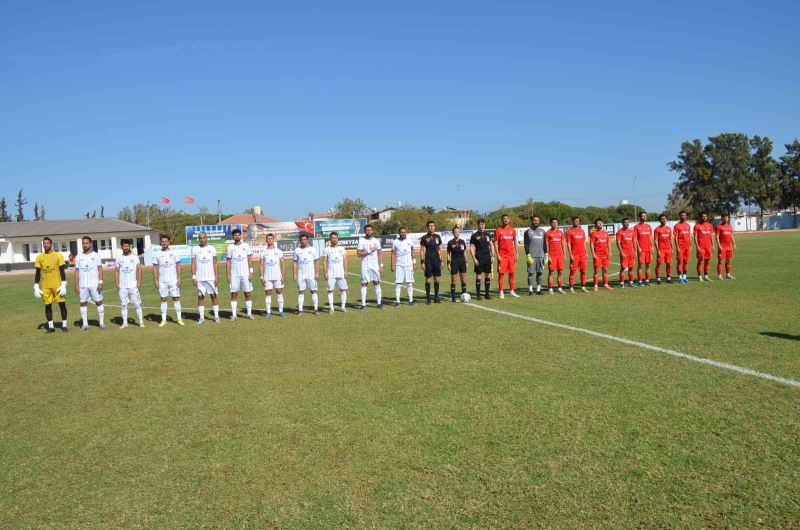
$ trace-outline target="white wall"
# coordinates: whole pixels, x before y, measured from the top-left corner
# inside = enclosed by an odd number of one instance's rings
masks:
[[[136,240],[140,238],[144,240],[145,249],[153,245],[150,232],[142,233],[126,234],[122,236],[107,233],[103,234],[72,234],[60,236],[52,236],[55,250],[59,251],[68,262],[70,241],[76,242],[79,253],[82,248],[81,239],[84,235],[88,235],[98,243],[97,247],[101,260],[111,260],[122,254],[120,243],[122,239],[132,239],[135,245]],[[42,236],[38,237],[0,239],[0,264],[34,262],[38,254],[42,252],[41,241]],[[30,260],[26,260],[23,250],[26,243],[30,247]]]

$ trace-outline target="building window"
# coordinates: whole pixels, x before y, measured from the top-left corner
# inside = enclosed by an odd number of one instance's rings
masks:
[[[106,250],[107,248],[107,240],[103,239],[102,238],[99,242],[100,250]]]
[[[31,249],[32,253],[36,254],[40,253],[40,244],[38,243],[34,243],[31,245],[32,251]]]
[[[68,244],[67,242],[61,242],[60,245],[60,251],[63,252],[68,252],[69,249]]]

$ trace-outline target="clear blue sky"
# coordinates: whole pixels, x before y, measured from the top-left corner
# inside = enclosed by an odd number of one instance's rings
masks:
[[[771,136],[778,148],[800,135],[798,2],[573,2],[567,7],[542,6],[532,2],[405,2],[391,9],[378,2],[300,2],[290,9],[273,7],[275,2],[13,2],[0,6],[0,192],[10,200],[20,186],[31,200],[45,204],[50,218],[76,217],[103,204],[110,215],[126,204],[171,197],[175,205],[187,194],[213,209],[220,198],[226,211],[238,211],[258,203],[272,216],[289,219],[332,206],[341,196],[360,196],[376,207],[396,202],[460,206],[485,210],[534,198],[606,205],[632,198],[632,177],[639,174],[639,203],[660,210],[675,178],[666,168],[684,140],[729,131]]]

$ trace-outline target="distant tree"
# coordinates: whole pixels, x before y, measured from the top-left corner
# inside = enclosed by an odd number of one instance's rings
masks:
[[[40,206],[40,213],[39,215],[40,219],[38,219],[42,221],[46,220],[46,211],[44,205]]]
[[[16,217],[16,221],[20,222],[24,221],[24,206],[29,202],[23,196],[23,189],[20,189],[17,194],[16,205],[17,212]]]
[[[781,193],[780,199],[780,203],[783,208],[792,208],[794,217],[794,227],[798,228],[798,220],[797,211],[800,206],[800,142],[796,138],[791,144],[785,144],[786,154],[780,157],[779,168],[779,177]]]
[[[678,219],[680,211],[686,211],[691,218],[694,218],[694,212],[690,203],[682,195],[678,186],[675,185],[668,197],[666,205],[664,207],[664,214],[670,219]]]
[[[425,211],[430,215],[434,215],[432,214],[436,213],[436,208],[435,208],[432,206],[428,205],[425,205],[420,208]]]
[[[87,219],[91,218],[90,212],[87,211],[85,215],[85,216]]]
[[[104,218],[104,207],[105,206],[101,205],[100,210],[100,217],[103,218]]]
[[[345,197],[334,205],[335,218],[347,218],[368,217],[370,212],[369,208],[366,202],[360,198],[353,198]]]
[[[37,221],[39,220],[39,208],[38,203],[35,202],[34,205],[34,220]]]
[[[199,224],[201,225],[205,224],[206,217],[212,214],[209,208],[205,206],[199,206],[198,209],[197,215],[199,216]]]
[[[97,212],[95,209],[92,213],[91,217],[92,219],[96,218],[97,214]]]
[[[767,137],[761,137],[756,135],[750,141],[750,146],[752,150],[750,161],[749,177],[743,187],[744,203],[751,205],[757,205],[760,210],[760,223],[763,227],[764,210],[771,208],[778,203],[780,196],[780,183],[778,163],[772,156],[773,142]]]
[[[709,137],[709,141],[704,150],[707,159],[711,166],[714,197],[710,210],[716,213],[735,213],[745,197],[741,191],[747,189],[747,184],[750,173],[750,144],[747,135],[740,133],[723,133],[716,136]]]
[[[6,222],[10,221],[7,208],[7,202],[5,196],[0,199],[0,222]]]

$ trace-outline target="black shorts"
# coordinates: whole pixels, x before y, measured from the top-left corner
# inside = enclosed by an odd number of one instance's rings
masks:
[[[467,270],[466,260],[462,258],[463,259],[455,259],[451,260],[450,265],[450,270],[451,274],[455,274],[460,273],[465,274]]]
[[[424,271],[425,278],[436,277],[441,277],[441,260],[437,259],[430,259],[426,258],[424,264],[425,262],[425,273]]]
[[[474,268],[474,272],[477,274],[492,274],[492,262],[491,257],[480,257],[480,255],[477,259],[478,263]]]

